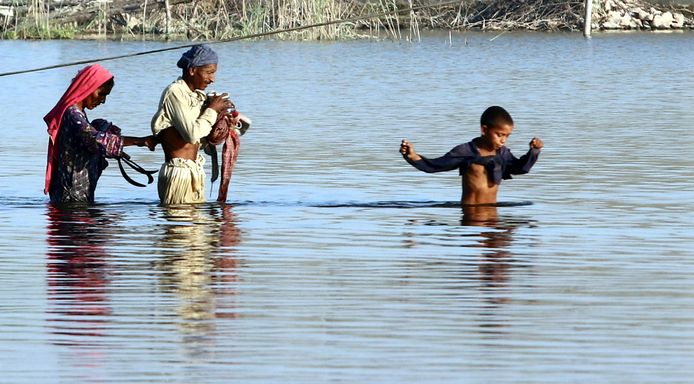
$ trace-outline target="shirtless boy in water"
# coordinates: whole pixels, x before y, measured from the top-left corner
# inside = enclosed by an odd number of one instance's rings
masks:
[[[416,153],[412,144],[406,139],[401,142],[400,152],[408,163],[420,170],[429,173],[447,171],[458,169],[462,178],[462,205],[496,204],[498,190],[502,179],[512,179],[511,175],[524,174],[528,172],[538,159],[543,143],[539,138],[534,138],[529,142],[530,150],[520,158],[516,158],[504,144],[512,132],[514,124],[510,114],[500,106],[492,106],[485,110],[481,117],[481,135],[467,143],[456,146],[443,156],[435,159],[428,159]]]

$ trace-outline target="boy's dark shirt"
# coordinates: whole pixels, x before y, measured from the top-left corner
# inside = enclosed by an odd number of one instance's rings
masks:
[[[539,157],[540,149],[531,149],[524,155],[520,158],[516,158],[506,146],[503,146],[497,150],[496,155],[485,156],[481,156],[473,141],[456,146],[442,157],[431,159],[421,156],[421,160],[413,161],[405,156],[406,160],[417,169],[429,173],[448,171],[458,168],[461,176],[465,175],[467,168],[470,164],[479,164],[484,166],[490,179],[496,184],[500,184],[503,179],[511,179],[513,175],[523,174],[528,173]]]

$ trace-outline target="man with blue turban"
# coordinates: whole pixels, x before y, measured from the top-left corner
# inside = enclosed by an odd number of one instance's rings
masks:
[[[184,204],[205,202],[204,184],[205,174],[203,169],[204,159],[198,152],[202,139],[210,133],[219,113],[232,106],[227,94],[207,96],[204,92],[208,85],[214,82],[218,61],[218,55],[207,45],[195,45],[185,52],[177,63],[183,74],[163,91],[157,111],[153,117],[151,124],[152,131],[162,145],[165,155],[165,162],[160,169],[158,181],[158,193],[162,205]]]
[[[195,45],[183,54],[177,63],[177,67],[184,69],[199,67],[212,64],[218,64],[218,56],[209,46],[202,44],[199,45]]]

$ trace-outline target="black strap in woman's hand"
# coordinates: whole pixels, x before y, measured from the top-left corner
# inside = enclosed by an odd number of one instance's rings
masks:
[[[142,187],[147,186],[134,180],[127,174],[122,164],[124,162],[131,168],[139,173],[146,175],[148,179],[148,184],[152,183],[154,179],[152,175],[159,170],[148,171],[143,168],[133,161],[127,153],[121,151],[121,155],[117,158],[120,171],[125,180],[131,184],[135,186]]]

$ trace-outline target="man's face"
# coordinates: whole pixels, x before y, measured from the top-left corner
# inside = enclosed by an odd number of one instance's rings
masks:
[[[204,66],[189,68],[188,72],[194,89],[205,90],[207,86],[215,81],[215,74],[217,70],[217,64],[209,64]]]

